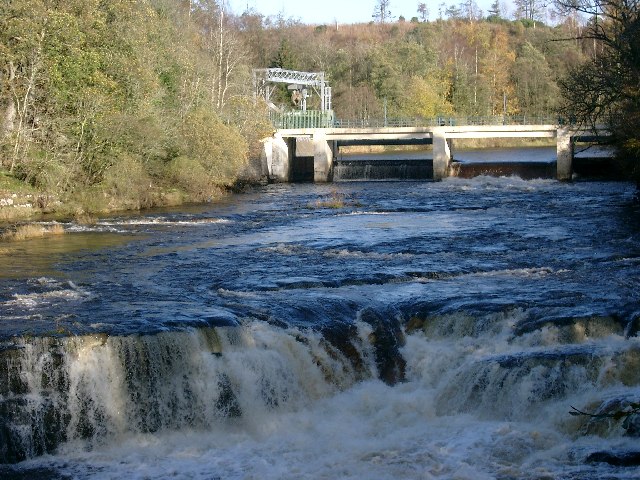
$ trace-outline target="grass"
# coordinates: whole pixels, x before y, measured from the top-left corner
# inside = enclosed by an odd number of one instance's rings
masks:
[[[29,219],[36,213],[33,208],[28,207],[24,206],[16,206],[14,207],[0,207],[0,222],[5,222],[9,223]]]
[[[345,207],[345,195],[334,191],[327,197],[323,199],[320,199],[315,202],[315,207],[319,208],[340,209]]]
[[[16,178],[11,174],[7,170],[0,168],[0,194],[4,191],[14,193],[35,193],[34,189],[24,182]]]
[[[361,205],[356,201],[351,200],[346,194],[338,192],[334,190],[327,196],[323,198],[316,200],[314,203],[309,205],[309,208],[317,208],[336,209],[340,209],[348,207],[357,207]]]
[[[37,209],[33,205],[37,197],[37,193],[31,186],[16,178],[4,169],[0,169],[0,223],[10,223],[27,220],[31,218],[37,213]]]
[[[65,234],[64,228],[59,224],[48,226],[36,224],[27,224],[18,226],[14,229],[8,231],[2,234],[1,239],[9,241],[21,241],[33,238],[40,238]]]

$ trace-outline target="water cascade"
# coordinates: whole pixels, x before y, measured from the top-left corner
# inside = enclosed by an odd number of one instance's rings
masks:
[[[429,180],[433,178],[433,169],[432,160],[428,159],[394,159],[388,160],[376,158],[370,158],[372,159],[348,160],[339,159],[334,162],[334,181],[350,181],[395,180]]]
[[[259,322],[246,327],[210,327],[181,332],[169,332],[152,335],[55,337],[22,338],[1,353],[0,410],[3,414],[0,426],[0,453],[3,462],[15,462],[53,451],[63,442],[84,441],[89,445],[112,440],[124,434],[146,433],[187,428],[210,431],[231,418],[254,424],[272,409],[294,410],[351,386],[356,382],[378,376],[373,328],[362,322],[359,328],[349,329],[332,345],[321,333],[294,329],[282,330]]]

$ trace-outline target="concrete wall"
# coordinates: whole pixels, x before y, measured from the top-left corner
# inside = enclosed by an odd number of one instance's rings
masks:
[[[294,139],[296,144],[295,155],[297,157],[314,157],[314,143],[312,137],[298,137]]]
[[[291,145],[292,142],[286,140],[280,135],[277,132],[271,140],[270,145],[271,149],[265,142],[266,157],[268,166],[270,180],[276,182],[288,182],[290,178],[290,156],[295,148],[295,145]],[[269,150],[271,151],[269,156]]]

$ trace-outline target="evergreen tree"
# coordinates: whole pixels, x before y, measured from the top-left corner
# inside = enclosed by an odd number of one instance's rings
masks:
[[[489,8],[488,12],[487,20],[499,20],[503,18],[503,6],[499,0],[495,0]]]

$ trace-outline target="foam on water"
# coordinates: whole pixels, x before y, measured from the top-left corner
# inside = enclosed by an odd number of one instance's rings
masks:
[[[22,307],[33,310],[57,304],[68,302],[79,302],[88,300],[93,296],[92,293],[79,287],[73,281],[62,282],[48,278],[42,277],[37,279],[33,279],[30,283],[38,287],[40,291],[26,294],[12,293],[12,299],[0,303],[5,306],[9,307],[13,306]]]
[[[187,225],[196,226],[220,223],[218,224],[230,223],[231,220],[219,218],[194,218],[186,220],[178,220],[165,217],[145,217],[141,218],[127,219],[116,221],[100,221],[96,223],[99,225],[111,226],[116,225],[131,225],[135,226],[142,225]]]
[[[131,233],[132,228],[139,227],[199,227],[217,224],[230,224],[232,220],[224,218],[175,218],[160,216],[145,216],[147,217],[116,219],[109,219],[99,220],[92,224],[86,224],[72,223],[65,226],[65,230],[70,233],[106,232],[115,233]]]

